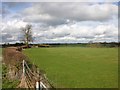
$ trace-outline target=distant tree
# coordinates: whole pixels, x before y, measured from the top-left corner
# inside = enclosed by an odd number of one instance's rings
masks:
[[[94,42],[91,40],[87,43],[92,44]]]
[[[23,37],[22,42],[23,40],[28,49],[29,45],[29,42],[33,42],[32,31],[32,25],[29,24],[27,25],[23,28],[22,29],[22,33]]]

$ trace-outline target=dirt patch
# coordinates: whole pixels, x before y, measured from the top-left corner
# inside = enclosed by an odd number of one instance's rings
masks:
[[[17,80],[21,78],[22,70],[22,62],[23,60],[27,60],[27,58],[22,52],[18,51],[17,52],[17,47],[7,47],[9,48],[4,48],[2,53],[3,57],[3,61],[2,61],[7,67],[7,71],[8,71],[6,76],[8,76],[6,77],[10,80],[16,80],[17,78]]]
[[[8,48],[4,48],[3,51],[3,62],[7,65],[14,65],[19,64],[25,59],[27,59],[25,55],[23,54],[21,54],[23,53],[16,50],[18,48],[14,47],[10,47]]]

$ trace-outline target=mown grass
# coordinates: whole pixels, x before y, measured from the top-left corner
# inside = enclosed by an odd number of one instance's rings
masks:
[[[117,88],[118,86],[118,49],[116,48],[89,48],[71,47],[61,47],[57,48],[36,48],[26,49],[24,52],[26,55],[30,57],[31,61],[32,62],[40,67],[40,69],[45,70],[48,78],[55,87],[59,88]]]
[[[2,48],[0,48],[0,75],[2,71]]]
[[[2,70],[1,71],[2,68],[2,48],[0,48],[0,73]]]
[[[0,90],[2,87],[2,57],[1,59],[2,55],[2,48],[0,48]]]

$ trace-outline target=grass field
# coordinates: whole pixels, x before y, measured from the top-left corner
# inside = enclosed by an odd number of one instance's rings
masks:
[[[2,48],[0,48],[0,75],[1,77],[2,67]]]
[[[118,86],[118,49],[116,48],[89,48],[71,47],[61,47],[57,48],[36,48],[26,49],[24,52],[26,55],[30,57],[31,61],[32,62],[40,67],[40,69],[45,70],[48,78],[55,87],[60,88],[58,87],[65,88],[117,88]]]
[[[2,48],[0,48],[0,90],[2,87]]]

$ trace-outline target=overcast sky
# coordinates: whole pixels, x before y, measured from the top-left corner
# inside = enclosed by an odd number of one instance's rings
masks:
[[[21,38],[21,27],[25,27],[28,23],[32,25],[32,31],[34,39],[34,43],[77,43],[93,41],[94,42],[117,42],[118,40],[118,7],[117,3],[94,3],[88,2],[90,3],[76,2],[77,3],[69,2],[70,3],[64,2],[52,2],[43,2],[23,2],[3,2],[2,5],[2,10],[0,10],[2,14],[2,29],[1,27],[2,35],[2,41],[3,43],[8,42],[19,42]]]

